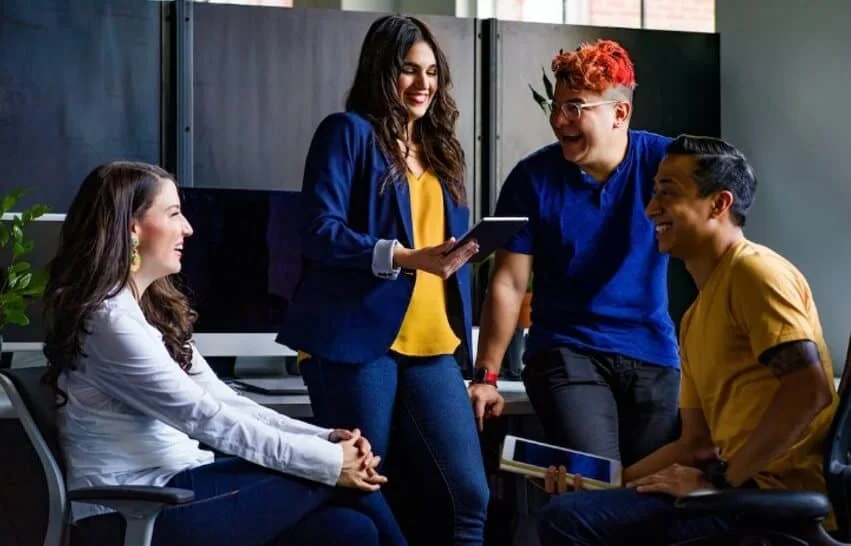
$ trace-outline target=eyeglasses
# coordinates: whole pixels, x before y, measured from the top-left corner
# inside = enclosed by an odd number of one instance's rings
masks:
[[[617,100],[607,100],[603,101],[593,102],[588,103],[572,102],[564,102],[558,103],[554,101],[550,102],[551,115],[556,115],[558,112],[565,116],[568,120],[577,121],[580,119],[583,110],[599,106],[613,104],[621,102]]]

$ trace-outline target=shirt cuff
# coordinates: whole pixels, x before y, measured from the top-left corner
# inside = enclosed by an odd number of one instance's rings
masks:
[[[339,443],[334,443],[322,438],[306,436],[299,440],[299,447],[298,451],[292,451],[285,471],[297,476],[322,483],[329,486],[335,486],[342,471],[344,455],[342,447]]]
[[[383,279],[394,280],[399,276],[400,268],[393,268],[393,250],[399,244],[397,240],[380,239],[374,246],[372,260],[372,271],[375,276]]]

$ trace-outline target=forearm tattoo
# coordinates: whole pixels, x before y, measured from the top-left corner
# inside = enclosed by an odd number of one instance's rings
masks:
[[[762,364],[770,368],[778,378],[809,367],[821,365],[818,349],[815,343],[810,340],[799,340],[781,344],[770,348],[761,354],[759,359]]]

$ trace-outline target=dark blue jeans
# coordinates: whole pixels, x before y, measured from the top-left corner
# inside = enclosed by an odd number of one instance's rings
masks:
[[[190,489],[195,492],[195,500],[187,506],[165,509],[156,520],[152,546],[319,546],[329,544],[368,546],[403,546],[407,544],[391,511],[381,493],[368,493],[331,487],[286,475],[254,465],[238,458],[224,458],[213,463],[179,473],[168,482],[167,486]],[[117,513],[81,519],[74,533],[73,544],[110,546],[122,544],[124,521]]]
[[[482,545],[489,493],[475,420],[467,391],[456,360],[450,356],[412,358],[391,353],[373,362],[360,364],[334,362],[315,357],[302,363],[302,373],[307,386],[317,424],[328,427],[359,428],[372,445],[374,453],[382,456],[389,482],[384,487],[411,544],[446,545]]]
[[[653,546],[673,544],[691,539],[721,535],[734,527],[735,522],[732,518],[682,511],[674,508],[674,498],[668,495],[640,494],[630,487],[603,491],[585,491],[554,496],[543,508],[539,514],[538,531],[541,546],[621,546],[642,545]]]
[[[556,347],[531,354],[522,375],[528,397],[543,427],[546,442],[621,461],[625,468],[677,438],[679,434],[678,400],[680,373],[678,369],[660,366],[616,354],[574,351],[567,347]]]

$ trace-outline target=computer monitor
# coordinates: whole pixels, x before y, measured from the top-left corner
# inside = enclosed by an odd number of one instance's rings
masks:
[[[274,342],[301,271],[300,236],[298,225],[300,193],[292,191],[246,190],[210,188],[181,188],[183,212],[193,227],[195,233],[184,242],[182,284],[199,316],[196,326],[196,341],[204,354],[211,356],[262,356],[293,355],[293,351]]]
[[[300,192],[201,188],[181,188],[183,212],[194,228],[194,234],[184,242],[183,269],[178,279],[199,316],[195,331],[195,342],[205,356],[293,356],[294,351],[274,341],[301,270],[300,241],[297,223]],[[35,268],[46,268],[56,252],[64,214],[47,214],[26,227],[26,236],[34,241],[33,251],[25,257]],[[10,325],[3,331],[4,343],[10,350],[35,350],[44,340],[41,299],[36,298],[29,308],[30,325],[24,327]],[[8,263],[12,249],[8,248],[0,256],[0,267]],[[11,221],[10,215],[1,220]]]

